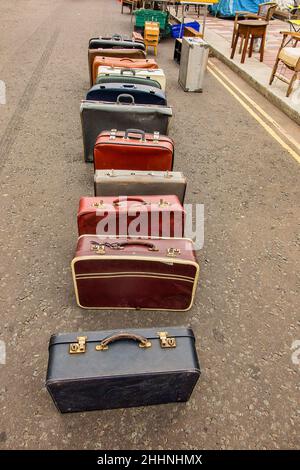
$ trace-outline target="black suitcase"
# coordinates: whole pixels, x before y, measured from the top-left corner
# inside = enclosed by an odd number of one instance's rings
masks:
[[[92,38],[89,40],[89,44],[88,49],[96,49],[100,48],[105,49],[119,48],[126,49],[137,49],[145,51],[145,45],[143,42],[137,41],[130,39],[125,39],[121,36],[116,34],[111,37],[106,37]]]
[[[136,104],[159,105],[163,106],[167,105],[165,94],[162,90],[152,87],[146,85],[122,83],[107,83],[105,84],[98,84],[93,86],[88,92],[86,96],[86,100],[108,102],[115,103],[120,95],[125,94],[131,95],[128,98],[128,102],[132,101],[131,96]]]
[[[161,86],[159,82],[155,80],[139,77],[123,75],[111,75],[107,77],[98,76],[96,80],[96,84],[117,83],[137,84],[149,86],[161,89]]]
[[[49,349],[49,359],[46,386],[53,400],[59,411],[64,412],[84,411],[142,406],[175,402],[184,402],[188,400],[200,375],[200,368],[196,351],[194,334],[191,329],[182,327],[171,328],[139,329],[121,331],[117,330],[53,335],[50,340]]]

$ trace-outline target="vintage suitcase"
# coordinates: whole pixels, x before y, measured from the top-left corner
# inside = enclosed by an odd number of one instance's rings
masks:
[[[186,238],[165,238],[83,235],[78,240],[76,253],[71,265],[77,304],[81,307],[87,309],[123,309],[186,311],[190,309],[193,303],[198,280],[199,266],[196,260],[193,242]]]
[[[145,50],[144,42],[142,36],[134,34],[131,39],[127,39],[118,34],[116,34],[111,37],[104,37],[92,38],[89,40],[88,49],[97,49],[101,48],[105,49],[118,48],[136,49]]]
[[[200,367],[195,346],[195,338],[193,332],[190,328],[178,327],[159,327],[148,329],[133,329],[72,333],[53,335],[49,343],[49,356],[46,387],[59,411],[63,413],[68,412],[85,411],[153,405],[174,402],[186,402],[190,397],[200,375]]]
[[[103,131],[97,138],[94,148],[94,165],[95,169],[119,169],[134,170],[151,171],[155,170],[160,171],[171,171],[173,167],[174,153],[174,143],[172,139],[157,132],[153,134],[146,134],[144,131],[136,129],[128,129],[124,132],[115,130],[107,131]]]
[[[164,172],[154,171],[150,172],[144,171],[116,170],[96,170],[94,177],[95,196],[112,196],[116,195],[125,196],[133,196],[137,194],[144,196],[153,195],[176,195],[182,205],[183,204],[186,190],[186,179],[181,172]]]
[[[144,69],[158,69],[158,65],[154,59],[133,58],[132,56],[123,57],[107,56],[102,54],[102,56],[98,55],[94,57],[93,62],[92,68],[93,72],[93,84],[95,84],[97,78],[98,72],[98,67],[103,66],[108,67],[121,68]]]
[[[123,103],[123,99],[128,99],[128,95],[120,95],[116,103],[100,102],[96,101],[82,101],[80,109],[84,150],[84,157],[86,161],[93,162],[93,151],[95,142],[97,137],[103,130],[112,129],[126,130],[128,128],[135,128],[139,127],[146,132],[152,133],[158,132],[167,136],[169,120],[172,115],[172,109],[166,106],[142,105],[136,104],[131,96],[132,103]]]
[[[135,75],[130,76],[126,75],[111,75],[109,76],[98,76],[96,80],[96,84],[117,83],[124,83],[145,85],[161,89],[161,84],[157,81],[145,78],[140,78],[133,76]]]
[[[108,197],[81,197],[77,217],[79,236],[86,234],[109,235],[143,236],[158,237],[184,237],[184,210],[177,197],[172,195],[162,196],[158,196]]]
[[[166,77],[162,69],[135,69],[115,67],[109,67],[100,66],[98,69],[96,82],[103,77],[128,76],[128,78],[133,76],[135,79],[141,78],[149,80],[157,81],[160,85],[162,90],[165,91],[166,89]]]
[[[88,92],[86,96],[86,100],[103,101],[111,102],[115,102],[120,94],[128,94],[133,97],[136,104],[144,104],[159,105],[163,106],[167,105],[166,97],[163,91],[155,87],[151,87],[147,85],[133,84],[123,83],[108,83],[104,84],[97,84],[92,87]],[[129,98],[129,103],[131,100]]]
[[[109,57],[110,59],[115,58],[122,58],[133,59],[146,60],[146,54],[143,50],[137,49],[88,49],[88,61],[90,81],[91,87],[93,84],[93,65],[95,57]]]

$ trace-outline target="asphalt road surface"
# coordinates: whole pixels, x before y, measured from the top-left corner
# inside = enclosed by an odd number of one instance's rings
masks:
[[[178,67],[173,61],[173,40],[162,41],[159,47],[158,62],[166,70],[168,99],[174,111],[170,132],[176,143],[175,169],[184,171],[188,179],[187,202],[205,204],[205,244],[198,256],[202,268],[194,307],[186,313],[115,311],[99,312],[82,310],[76,306],[70,271],[70,264],[76,243],[76,214],[79,196],[93,194],[93,168],[83,162],[79,104],[88,88],[87,47],[89,37],[114,33],[131,34],[130,14],[120,15],[120,4],[115,0],[16,0],[8,2],[0,0],[0,78],[7,86],[7,105],[0,105],[1,248],[0,340],[6,344],[6,364],[0,365],[0,447],[6,449],[175,449],[299,448],[299,354],[291,349],[294,341],[300,340],[299,321],[299,164],[247,111],[212,74],[207,73],[204,94],[185,94],[177,83]],[[119,328],[168,326],[191,325],[197,337],[197,346],[203,373],[190,401],[186,404],[64,415],[57,412],[44,386],[48,354],[48,339],[52,333]],[[296,137],[300,129],[280,114],[281,123]],[[271,116],[280,113],[267,104]]]

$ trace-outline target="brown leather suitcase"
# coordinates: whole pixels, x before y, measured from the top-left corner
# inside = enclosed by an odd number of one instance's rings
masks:
[[[95,57],[99,56],[102,57],[119,58],[142,59],[146,60],[146,54],[143,50],[135,49],[104,49],[88,49],[88,59],[89,71],[90,81],[91,87],[95,82],[95,78],[93,81],[93,64]],[[97,74],[97,68],[96,71]]]
[[[98,67],[102,66],[109,67],[123,68],[144,69],[158,69],[158,65],[154,59],[146,59],[139,57],[140,58],[135,58],[129,55],[120,57],[113,55],[109,56],[105,52],[105,55],[99,56],[101,55],[94,56],[93,64],[92,68],[93,68],[92,74],[93,80],[93,84],[97,83],[96,82],[98,71]],[[121,51],[116,49],[115,51]],[[138,52],[143,52],[142,50]]]
[[[122,309],[155,310],[185,311],[190,309],[193,303],[198,279],[199,267],[196,259],[192,240],[183,238],[110,237],[108,236],[84,235],[79,238],[75,256],[72,262],[72,272],[77,303],[80,307],[88,309]]]
[[[156,237],[183,237],[184,231],[184,210],[177,197],[172,195],[165,196],[148,196],[144,197],[140,196],[126,197],[81,197],[77,216],[78,226],[78,232],[79,236],[86,234],[109,235],[145,236]]]
[[[101,132],[95,143],[94,150],[94,164],[95,170],[108,169],[140,170],[149,171],[171,171],[173,167],[174,149],[174,143],[172,139],[157,132],[152,134],[136,129],[128,129],[125,131],[118,131],[114,130]]]

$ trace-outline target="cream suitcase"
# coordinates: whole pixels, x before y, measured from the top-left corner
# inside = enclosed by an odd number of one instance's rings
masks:
[[[166,89],[166,78],[164,73],[162,69],[135,69],[117,68],[111,67],[99,66],[97,74],[98,77],[103,77],[111,75],[121,75],[125,76],[127,75],[131,77],[134,76],[138,78],[145,78],[157,81],[161,86],[161,88],[164,92]]]

